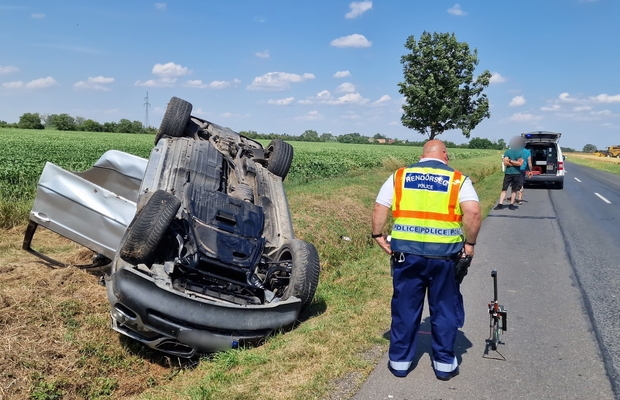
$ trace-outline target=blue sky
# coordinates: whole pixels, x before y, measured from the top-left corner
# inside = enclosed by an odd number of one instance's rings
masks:
[[[0,119],[15,122],[23,112],[66,113],[105,122],[126,118],[144,121],[144,96],[149,91],[151,125],[158,126],[169,98],[175,95],[194,103],[194,114],[237,130],[299,134],[308,129],[336,134],[355,132],[371,136],[378,132],[394,137],[421,140],[423,136],[400,125],[402,97],[396,84],[403,79],[400,58],[408,35],[419,37],[423,31],[452,32],[478,50],[480,61],[477,72],[487,69],[495,76],[486,91],[491,103],[491,118],[479,124],[471,136],[505,140],[521,132],[542,129],[563,132],[562,145],[579,148],[589,142],[601,147],[620,143],[620,6],[617,0],[596,0],[446,1],[413,1],[379,0],[354,2],[335,0],[293,1],[278,0],[226,1],[112,1],[101,2],[38,0],[0,1]],[[443,134],[441,138],[461,142],[466,141],[459,130]]]

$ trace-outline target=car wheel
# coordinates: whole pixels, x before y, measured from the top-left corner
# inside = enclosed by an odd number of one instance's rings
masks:
[[[564,185],[564,182],[562,181],[557,183],[556,184],[556,188],[559,189],[563,189]]]
[[[185,130],[189,120],[193,106],[188,102],[177,97],[172,97],[167,106],[167,108],[155,138],[155,146],[163,136],[175,137],[180,137],[184,136]]]
[[[162,190],[157,190],[150,198],[144,206],[136,215],[128,227],[120,251],[120,257],[124,260],[134,265],[143,264],[149,265],[153,260],[156,250],[167,229],[174,218],[181,205],[181,200],[169,193]]]
[[[288,287],[285,291],[283,298],[285,300],[293,296],[301,299],[302,303],[302,309],[308,306],[311,302],[313,298],[318,284],[320,269],[318,253],[314,245],[304,241],[296,239],[292,239],[283,246],[279,253],[279,261],[290,260],[292,265],[292,270]]]
[[[284,180],[288,173],[292,162],[294,151],[292,146],[288,143],[280,139],[275,139],[267,146],[268,158],[267,169],[274,174],[280,177]]]
[[[620,158],[620,153],[616,155],[616,158]]]

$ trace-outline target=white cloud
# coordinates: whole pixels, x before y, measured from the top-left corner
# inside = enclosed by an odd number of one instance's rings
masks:
[[[544,106],[540,108],[542,112],[543,111],[556,111],[561,109],[561,106],[557,104],[554,104],[550,106]]]
[[[356,89],[355,85],[349,82],[344,82],[346,83],[343,83],[337,87],[336,92],[341,93],[353,93],[357,90]]]
[[[310,99],[306,99],[304,100],[299,100],[298,103],[304,105],[309,105],[315,103]]]
[[[316,77],[312,74],[308,73],[301,75],[283,72],[270,72],[266,74],[255,78],[254,79],[251,85],[247,86],[247,90],[261,90],[280,91],[289,89],[291,83],[299,83]]]
[[[348,111],[347,113],[340,116],[341,119],[354,120],[361,118],[360,115],[359,115],[352,111]]]
[[[506,81],[506,78],[501,75],[501,74],[497,72],[493,72],[490,79],[490,83],[493,84],[498,83],[502,83]]]
[[[108,109],[104,111],[104,114],[109,115],[111,115],[116,113],[120,110],[116,109]]]
[[[570,97],[569,93],[565,92],[563,93],[561,93],[558,97],[560,101],[565,102],[575,102],[578,100],[575,98]]]
[[[226,112],[220,115],[222,117],[229,118],[233,117],[238,118],[246,118],[250,117],[250,114],[237,114],[229,112]]]
[[[336,47],[354,47],[361,48],[370,47],[372,44],[372,42],[368,41],[364,35],[358,34],[352,34],[352,35],[340,37],[331,41],[329,45]]]
[[[269,99],[267,103],[269,104],[278,105],[289,105],[294,102],[295,98],[293,97],[286,97],[288,98],[280,99]]]
[[[221,89],[226,88],[230,86],[230,82],[226,81],[213,81],[209,83],[209,87],[215,89]]]
[[[351,2],[349,5],[350,11],[345,14],[345,18],[350,19],[356,18],[360,16],[364,13],[372,8],[372,1],[363,1],[359,2]]]
[[[5,66],[0,65],[0,74],[6,74],[16,72],[17,72],[20,70],[16,67],[11,65]]]
[[[350,71],[346,70],[344,71],[337,71],[333,76],[333,77],[338,78],[342,78],[346,77],[351,76],[351,75]]]
[[[230,86],[230,82],[226,81],[213,81],[209,83],[205,83],[204,84],[202,80],[188,80],[185,86],[190,87],[202,89],[222,89],[226,88]]]
[[[20,88],[29,89],[42,89],[57,85],[59,84],[50,76],[49,77],[36,79],[26,83],[22,81],[16,81],[3,83],[3,87],[11,89],[22,89]]]
[[[152,70],[152,73],[160,77],[177,77],[189,74],[193,72],[187,68],[173,62],[169,62],[165,64],[155,64]]]
[[[42,13],[33,13],[35,14],[31,14],[31,17],[35,19],[42,19],[46,17],[46,15]]]
[[[115,81],[115,79],[101,76],[96,77],[89,77],[86,81],[82,81],[76,82],[73,86],[79,89],[88,89],[105,91],[109,91],[110,89],[104,85],[111,83]]]
[[[612,114],[612,112],[611,111],[606,109],[607,110],[595,111],[590,112],[591,115],[602,116],[608,116]]]
[[[400,121],[392,121],[387,125],[391,126],[395,126],[400,125]]]
[[[24,87],[24,82],[22,81],[14,81],[12,82],[7,82],[3,83],[3,87],[10,89],[15,89]]]
[[[46,88],[59,84],[50,76],[49,76],[45,78],[41,78],[33,80],[25,84],[25,88],[30,89],[39,89]]]
[[[521,122],[536,121],[542,119],[542,116],[538,116],[530,113],[516,113],[507,119],[510,121],[517,122]]]
[[[371,104],[376,105],[380,105],[384,104],[392,99],[391,98],[389,95],[383,95],[376,101]]]
[[[266,50],[262,52],[256,52],[255,55],[260,58],[270,58],[269,50]]]
[[[134,83],[134,86],[151,87],[173,87],[177,80],[177,78],[161,78],[159,79],[153,79],[143,82],[139,80]]]
[[[318,111],[314,110],[309,112],[304,115],[295,117],[294,119],[297,120],[306,121],[319,120],[323,118],[323,117]]]
[[[509,106],[514,107],[525,105],[526,101],[524,97],[525,96],[515,96],[511,101],[509,104]]]
[[[234,85],[235,84],[237,84],[241,83],[241,80],[240,80],[236,78],[233,80]]]
[[[593,101],[604,103],[615,103],[620,102],[620,94],[616,95],[601,94],[597,96],[592,98]]]
[[[322,100],[327,100],[332,98],[332,97],[331,93],[327,90],[320,91],[322,92],[317,93],[316,98]]]
[[[460,4],[455,4],[455,5],[448,9],[447,10],[448,13],[452,15],[459,16],[463,16],[467,15],[467,12],[463,11],[461,8]]]
[[[573,111],[577,112],[588,111],[592,110],[592,107],[590,106],[578,106],[573,109]],[[560,107],[558,106],[557,106],[558,108]]]
[[[368,99],[362,97],[362,95],[358,93],[348,93],[334,100],[330,100],[325,103],[332,105],[349,104],[366,104],[368,101]]]
[[[167,4],[162,2],[157,2],[159,3],[155,3],[154,6],[157,10],[166,10],[167,6]]]

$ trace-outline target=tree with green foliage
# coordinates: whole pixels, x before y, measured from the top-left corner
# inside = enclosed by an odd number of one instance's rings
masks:
[[[334,136],[330,133],[323,133],[322,135],[321,133],[320,140],[322,142],[329,142],[334,141],[336,140]]]
[[[301,141],[312,142],[316,142],[321,141],[317,132],[313,130],[306,130],[305,132],[300,135],[299,140]]]
[[[361,135],[359,133],[355,132],[356,133],[351,133],[343,135],[338,136],[337,141],[343,143],[369,144],[369,138]]]
[[[90,132],[102,132],[103,130],[103,126],[99,123],[98,122],[91,119],[86,119],[82,124],[81,128],[85,131]]]
[[[400,57],[403,65],[404,81],[399,83],[399,92],[406,97],[401,120],[404,126],[417,131],[432,139],[447,130],[460,129],[468,139],[471,132],[484,118],[490,118],[488,98],[482,92],[490,83],[491,73],[487,70],[474,79],[474,69],[479,62],[476,48],[472,52],[466,42],[458,42],[454,33],[429,33],[425,31],[417,42],[413,35],[407,39],[405,46],[410,52]]]
[[[65,113],[59,115],[54,118],[54,125],[58,130],[65,131],[74,131],[77,127],[75,119],[71,116]]]
[[[497,145],[489,140],[490,139],[482,138],[472,138],[469,143],[468,148],[473,149],[493,149],[497,148]]]
[[[583,152],[586,153],[592,153],[596,151],[597,151],[597,147],[595,145],[591,144],[586,144],[583,148]]]
[[[22,129],[43,129],[45,128],[41,121],[41,116],[37,113],[25,113],[19,117],[18,127]]]
[[[106,122],[102,124],[102,131],[105,132],[112,133],[116,132],[116,128],[117,124],[114,122]]]

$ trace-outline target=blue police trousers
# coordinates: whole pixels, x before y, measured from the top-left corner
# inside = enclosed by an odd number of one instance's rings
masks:
[[[432,358],[435,371],[450,373],[459,366],[454,352],[454,347],[457,331],[464,323],[464,310],[462,297],[454,276],[455,261],[442,259],[433,259],[404,253],[400,258],[393,258],[393,295],[391,305],[392,322],[391,326],[389,354],[389,367],[395,376],[406,376],[410,369],[414,360],[418,334],[424,303],[425,294],[428,293],[432,340]]]

